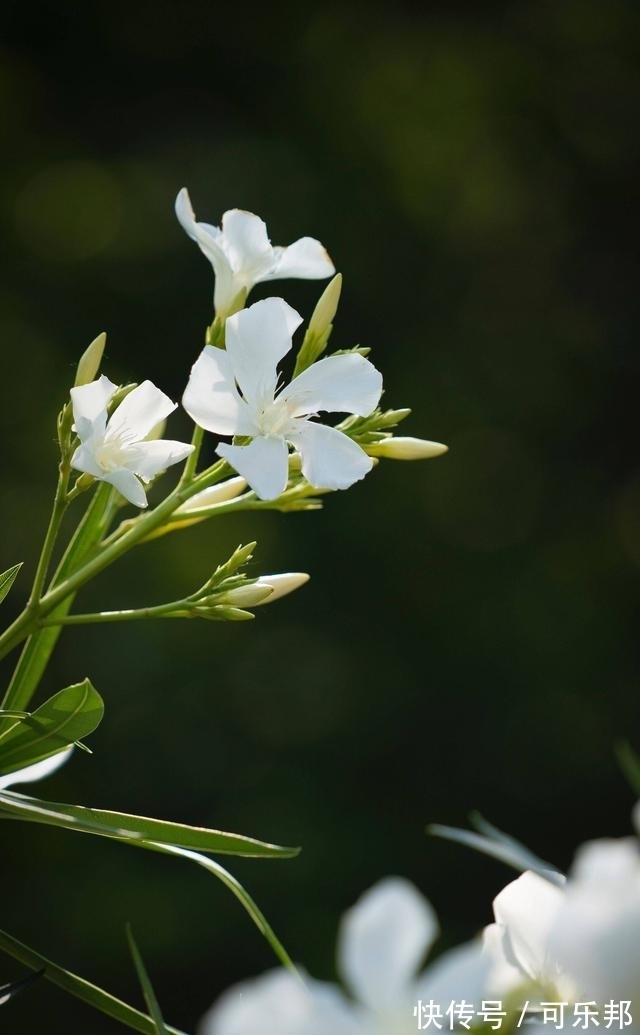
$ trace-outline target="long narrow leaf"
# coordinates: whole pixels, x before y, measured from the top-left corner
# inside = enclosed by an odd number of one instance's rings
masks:
[[[20,562],[0,574],[0,603],[5,599],[9,592],[21,567],[23,562]]]
[[[154,1023],[157,1035],[168,1035],[168,1030],[166,1026],[153,988],[141,955],[134,939],[131,927],[127,923],[126,932],[130,950],[142,989],[146,1004]]]
[[[520,872],[530,869],[554,885],[561,885],[565,882],[562,874],[551,864],[540,859],[517,841],[504,835],[504,839],[498,839],[470,831],[438,824],[431,824],[426,833],[465,845],[503,862]]]
[[[240,902],[258,929],[265,937],[280,962],[297,977],[298,973],[294,964],[260,909],[238,880],[217,862],[201,854],[175,846],[152,842],[136,842],[135,845],[165,854],[169,854],[193,861],[221,880]]]
[[[22,819],[122,840],[138,840],[159,841],[169,845],[201,851],[250,857],[289,858],[299,854],[299,849],[270,844],[248,837],[212,829],[120,813],[44,801],[9,791],[2,791],[0,795],[0,816],[5,812]]]
[[[128,1027],[145,1035],[158,1035],[153,1020],[148,1016],[75,974],[59,966],[3,931],[0,931],[0,949],[32,970],[43,970],[45,978],[72,995]],[[167,1035],[186,1035],[181,1030],[166,1026]]]

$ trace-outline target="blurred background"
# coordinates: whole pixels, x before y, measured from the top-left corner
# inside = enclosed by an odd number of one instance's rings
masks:
[[[199,218],[217,224],[224,209],[239,206],[263,215],[276,244],[311,234],[325,243],[345,281],[332,346],[368,345],[385,376],[385,404],[414,408],[401,432],[448,442],[447,457],[420,465],[385,463],[348,493],[333,494],[321,513],[231,517],[149,544],[96,581],[77,602],[82,610],[160,602],[191,590],[239,543],[259,539],[254,571],[307,570],[313,581],[294,597],[259,612],[253,625],[175,623],[90,627],[63,634],[42,694],[89,675],[107,700],[106,716],[90,747],[42,790],[42,796],[220,827],[305,848],[294,862],[228,861],[259,902],[294,958],[319,977],[333,977],[337,917],[377,878],[405,874],[432,900],[445,930],[441,947],[471,936],[489,919],[491,898],[512,875],[504,866],[424,835],[427,822],[463,824],[473,808],[563,868],[581,839],[627,834],[633,797],[614,756],[616,742],[637,739],[637,617],[640,600],[637,301],[639,14],[633,0],[514,0],[504,3],[274,3],[257,6],[187,3],[22,4],[7,0],[0,58],[2,275],[0,293],[3,369],[2,569],[26,561],[5,614],[26,594],[55,482],[55,420],[82,351],[100,330],[109,332],[104,370],[114,380],[150,378],[178,400],[211,318],[212,270],[172,215],[175,193],[186,184]],[[169,1021],[189,1031],[222,989],[274,965],[270,949],[226,890],[194,866],[35,826],[2,829],[2,927],[55,960],[131,1001],[141,1002],[123,931],[130,920]],[[5,1009],[8,1030],[108,1034],[122,1029],[42,982]],[[309,316],[323,284],[283,281],[271,289]],[[12,960],[1,958],[0,982],[25,974]],[[177,413],[169,437],[189,436],[189,421]]]

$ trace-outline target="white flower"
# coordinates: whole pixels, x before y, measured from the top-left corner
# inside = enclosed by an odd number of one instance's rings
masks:
[[[333,274],[335,269],[324,247],[315,239],[305,236],[286,248],[271,246],[265,223],[257,215],[237,209],[226,211],[222,217],[222,228],[196,221],[187,189],[183,188],[178,194],[175,206],[177,217],[186,233],[195,241],[213,266],[215,274],[214,306],[218,317],[224,317],[238,305],[237,298],[241,295],[239,306],[243,305],[247,294],[255,284],[263,281],[286,278],[323,279]]]
[[[378,883],[345,915],[340,931],[338,947],[338,967],[354,999],[349,999],[332,986],[310,980],[305,987],[291,975],[278,970],[228,991],[204,1019],[199,1035],[286,1035],[408,1035],[419,1027],[414,1011],[420,1001],[440,1004],[444,1024],[448,1027],[445,1012],[451,1001],[481,1002],[488,965],[477,942],[444,954],[435,964],[416,977],[418,966],[437,935],[437,920],[429,904],[408,881],[391,877]]]
[[[345,412],[366,416],[375,408],[382,390],[382,376],[370,362],[357,354],[330,356],[315,363],[278,392],[277,364],[292,348],[291,338],[302,318],[280,298],[271,298],[255,304],[229,318],[226,324],[226,351],[207,345],[194,365],[183,398],[183,406],[198,425],[216,434],[248,436],[253,440],[246,446],[220,444],[217,450],[263,499],[275,499],[285,490],[288,479],[288,443],[301,453],[303,475],[314,488],[345,489],[365,476],[373,462],[359,446],[337,429],[310,420],[318,411]]]
[[[75,429],[81,441],[71,460],[72,467],[113,485],[128,501],[141,508],[148,505],[143,485],[169,466],[186,458],[193,450],[193,445],[169,440],[144,441],[156,425],[170,414],[177,406],[147,379],[128,394],[108,419],[107,406],[118,388],[104,375],[89,384],[71,389]]]
[[[64,764],[73,752],[73,746],[70,746],[43,760],[18,770],[0,776],[0,792],[13,785],[37,781],[43,779],[51,774]]]
[[[562,887],[554,886],[532,872],[527,872],[504,888],[494,901],[496,923],[485,930],[485,947],[493,966],[491,984],[496,995],[533,982],[541,998],[575,1001],[596,1000],[600,1007],[610,1000],[618,1002],[640,998],[640,849],[636,839],[591,841],[580,848],[566,882]]]

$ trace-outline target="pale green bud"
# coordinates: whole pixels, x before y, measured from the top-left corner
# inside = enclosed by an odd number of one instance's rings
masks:
[[[215,602],[216,606],[220,604],[243,608],[257,606],[263,603],[273,595],[274,591],[269,585],[263,584],[260,579],[256,582],[248,585],[239,586],[233,589],[215,596]]]
[[[337,273],[327,286],[320,298],[315,308],[308,325],[308,334],[323,338],[329,331],[335,317],[341,292],[342,282],[342,275]]]
[[[175,511],[173,516],[178,517],[197,511],[207,510],[235,498],[246,490],[248,486],[244,478],[238,476],[226,480],[203,490],[190,498]]]
[[[106,333],[102,332],[92,341],[83,354],[78,364],[74,383],[74,387],[82,386],[91,382],[95,379],[99,371],[106,342]]]
[[[440,443],[411,437],[394,437],[368,444],[364,448],[371,457],[382,457],[397,460],[414,460],[434,458],[448,452],[448,446]]]

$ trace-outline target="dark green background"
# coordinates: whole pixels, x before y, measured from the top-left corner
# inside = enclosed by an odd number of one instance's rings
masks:
[[[336,919],[377,877],[405,873],[432,899],[452,942],[469,936],[490,917],[490,900],[509,871],[462,848],[425,839],[425,822],[463,823],[473,807],[563,867],[586,837],[627,833],[632,796],[613,757],[617,739],[637,739],[640,466],[637,456],[638,13],[632,0],[486,3],[362,4],[347,0],[323,5],[178,3],[5,4],[0,84],[3,154],[0,203],[4,258],[0,290],[3,370],[2,568],[27,561],[5,613],[24,597],[55,478],[54,421],[81,351],[102,328],[109,332],[105,370],[113,380],[149,377],[178,399],[211,315],[212,271],[172,216],[174,194],[187,184],[199,217],[214,222],[233,205],[262,214],[276,243],[311,234],[325,242],[345,280],[334,345],[367,344],[385,375],[385,403],[414,408],[405,432],[450,443],[449,456],[425,465],[382,464],[362,485],[328,498],[321,514],[232,517],[147,546],[92,585],[78,602],[82,609],[158,602],[194,588],[237,543],[259,538],[255,572],[300,569],[314,574],[309,587],[242,626],[185,623],[86,628],[63,636],[44,689],[52,691],[88,673],[107,700],[107,718],[92,740],[93,758],[79,756],[44,791],[49,797],[203,823],[305,847],[298,861],[230,863],[258,900],[293,955],[318,976],[331,976]],[[225,890],[194,867],[91,839],[7,824],[2,843],[2,926],[84,976],[139,1001],[123,931],[130,919],[169,1020],[189,1030],[221,989],[274,964],[269,949]],[[42,1031],[104,1034],[121,1030],[42,983],[1,1013],[12,1035]],[[285,281],[274,288],[308,317],[321,285]],[[169,426],[173,438],[189,435],[188,420],[178,414]],[[11,960],[1,960],[0,982],[23,973]]]

